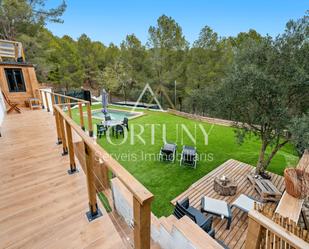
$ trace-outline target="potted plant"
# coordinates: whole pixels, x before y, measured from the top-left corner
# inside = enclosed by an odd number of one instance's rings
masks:
[[[304,168],[297,168],[289,167],[284,170],[284,176],[285,180],[286,192],[296,198],[303,199],[309,196],[309,171]]]

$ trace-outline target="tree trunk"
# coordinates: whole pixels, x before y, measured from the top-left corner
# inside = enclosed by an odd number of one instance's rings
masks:
[[[262,141],[262,145],[261,148],[258,162],[256,168],[256,174],[260,174],[264,173],[266,169],[270,163],[273,158],[276,154],[284,145],[288,143],[289,140],[285,140],[284,142],[280,143],[279,142],[280,136],[278,135],[276,146],[273,148],[268,158],[265,158],[265,155],[266,149],[269,143],[266,141]]]
[[[126,105],[127,99],[127,97],[126,88],[123,89],[124,95],[124,99]]]
[[[265,154],[267,146],[267,142],[266,141],[262,141],[262,144],[260,152],[258,161],[256,167],[256,174],[260,174],[264,172],[266,167],[265,162]]]
[[[109,97],[109,103],[112,103],[112,94],[110,90],[108,95]]]

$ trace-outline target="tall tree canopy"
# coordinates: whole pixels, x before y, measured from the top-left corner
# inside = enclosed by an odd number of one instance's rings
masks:
[[[0,38],[21,41],[24,46],[27,61],[35,64],[38,80],[52,84],[57,88],[66,90],[83,87],[99,92],[103,87],[124,100],[136,100],[146,83],[152,84],[153,88],[162,87],[181,110],[211,116],[232,119],[244,124],[241,130],[238,130],[238,139],[243,140],[250,133],[254,133],[261,138],[262,143],[257,172],[263,172],[277,151],[288,142],[293,142],[300,153],[308,146],[308,104],[309,40],[308,15],[296,21],[288,22],[284,33],[276,38],[264,37],[251,28],[248,32],[242,32],[234,37],[221,37],[208,26],[204,27],[191,47],[186,40],[181,27],[173,18],[163,15],[158,18],[156,24],[148,29],[148,40],[145,45],[133,34],[127,35],[119,46],[112,44],[106,45],[83,34],[76,40],[68,36],[58,37],[45,28],[47,22],[61,23],[67,3],[59,0],[59,5],[49,10],[45,5],[46,0],[0,0]]]
[[[158,84],[169,83],[173,82],[177,79],[181,79],[182,75],[184,72],[184,64],[185,52],[188,47],[188,43],[185,38],[182,32],[182,29],[176,21],[170,17],[165,16],[167,15],[163,15],[158,18],[157,22],[157,26],[151,26],[148,31],[149,37],[147,45],[150,50],[150,61],[152,72],[152,81]]]
[[[297,144],[302,141],[297,141],[298,135],[294,135],[293,123],[306,122],[309,109],[309,72],[308,68],[309,62],[309,51],[308,47],[309,43],[308,35],[309,28],[308,15],[297,21],[292,21],[288,23],[284,34],[274,39],[270,37],[255,39],[251,38],[246,40],[236,51],[234,61],[231,69],[221,88],[217,97],[221,101],[218,106],[225,115],[230,117],[241,125],[242,129],[237,129],[237,134],[240,142],[250,133],[253,133],[261,138],[261,148],[257,165],[257,173],[263,174],[272,159],[279,149],[292,140]],[[309,130],[308,122],[305,126],[299,124],[299,127],[305,127],[304,134]]]
[[[2,39],[15,40],[21,34],[36,35],[39,29],[43,27],[47,22],[62,22],[62,19],[60,18],[64,12],[66,8],[66,3],[63,1],[58,7],[50,9],[45,9],[45,0],[0,0],[0,38]]]

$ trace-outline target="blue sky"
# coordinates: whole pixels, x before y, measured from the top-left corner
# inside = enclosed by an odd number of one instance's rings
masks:
[[[47,27],[56,35],[60,36],[67,34],[76,39],[83,33],[87,34],[91,39],[100,41],[107,45],[112,42],[118,45],[124,39],[127,34],[134,33],[144,44],[147,40],[148,34],[148,28],[152,25],[156,25],[156,21],[159,16],[163,14],[173,17],[180,25],[187,40],[191,43],[196,40],[201,29],[206,25],[210,26],[221,36],[233,36],[241,32],[248,31],[251,27],[264,35],[268,34],[274,36],[283,32],[286,22],[291,19],[295,19],[301,17],[309,7],[309,0],[257,0],[253,1],[247,0],[220,0],[216,1],[204,0],[115,0],[67,0],[67,9],[63,17],[65,23],[61,24],[48,24]],[[47,7],[55,7],[61,0],[47,0]]]

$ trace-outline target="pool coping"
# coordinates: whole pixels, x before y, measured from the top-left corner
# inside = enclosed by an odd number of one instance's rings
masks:
[[[133,111],[135,112],[125,110],[121,110],[114,108],[108,108],[108,109],[121,112],[124,112],[136,114],[135,116],[128,117],[129,120],[131,120],[142,116],[146,114],[143,112],[139,112]],[[96,110],[91,110],[91,113],[101,111],[101,109],[94,109]],[[94,117],[92,116],[93,119],[104,120],[104,118]],[[85,114],[88,112],[82,112]]]

